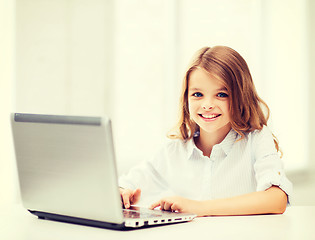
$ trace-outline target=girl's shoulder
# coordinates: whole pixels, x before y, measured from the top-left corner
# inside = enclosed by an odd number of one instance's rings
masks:
[[[186,140],[180,139],[168,139],[165,141],[164,148],[165,148],[169,150],[175,150],[173,149],[182,150],[189,148],[193,140],[191,139]]]
[[[248,136],[254,140],[264,139],[265,138],[269,139],[269,138],[273,139],[273,135],[272,132],[268,126],[264,125],[262,129],[261,130],[257,129],[249,133]]]
[[[165,154],[178,154],[189,153],[193,147],[194,145],[193,139],[184,140],[182,139],[167,139],[162,145],[159,149],[159,151],[164,153]]]
[[[255,149],[255,152],[268,151],[272,151],[273,154],[276,150],[274,140],[274,136],[272,132],[268,126],[264,126],[261,130],[256,130],[252,131],[249,135],[249,137],[251,144],[252,148]]]

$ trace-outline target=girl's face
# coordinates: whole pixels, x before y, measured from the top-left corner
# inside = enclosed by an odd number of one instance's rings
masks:
[[[230,123],[229,98],[227,90],[222,84],[222,83],[215,78],[210,76],[205,70],[200,68],[193,70],[190,74],[188,85],[188,100],[190,117],[195,123],[199,125],[200,129],[200,135],[204,132],[208,133],[212,133],[216,132],[220,134],[220,131],[227,133],[231,127]]]

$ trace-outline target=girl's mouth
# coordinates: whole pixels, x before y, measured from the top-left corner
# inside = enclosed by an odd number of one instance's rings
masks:
[[[205,120],[214,120],[220,116],[222,115],[220,114],[207,114],[209,115],[198,114],[199,116]]]

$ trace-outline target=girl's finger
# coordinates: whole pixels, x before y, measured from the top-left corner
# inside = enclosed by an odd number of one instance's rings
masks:
[[[172,204],[168,202],[165,202],[163,208],[165,210],[170,211],[171,209]]]
[[[133,193],[132,200],[131,199],[132,204],[136,204],[140,199],[141,195],[141,190],[140,189],[136,189]]]
[[[153,203],[150,207],[150,209],[153,209],[157,207],[161,206],[160,203],[161,202],[155,202],[157,203]]]
[[[121,194],[123,201],[124,206],[125,208],[129,208],[130,206],[130,194],[128,193],[124,193],[122,194]]]

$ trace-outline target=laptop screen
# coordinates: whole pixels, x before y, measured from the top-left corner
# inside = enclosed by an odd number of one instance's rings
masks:
[[[23,204],[27,209],[89,219],[119,223],[123,222],[122,210],[118,188],[114,149],[113,145],[111,123],[108,117],[89,117],[12,113],[11,119],[18,173],[21,193]]]

